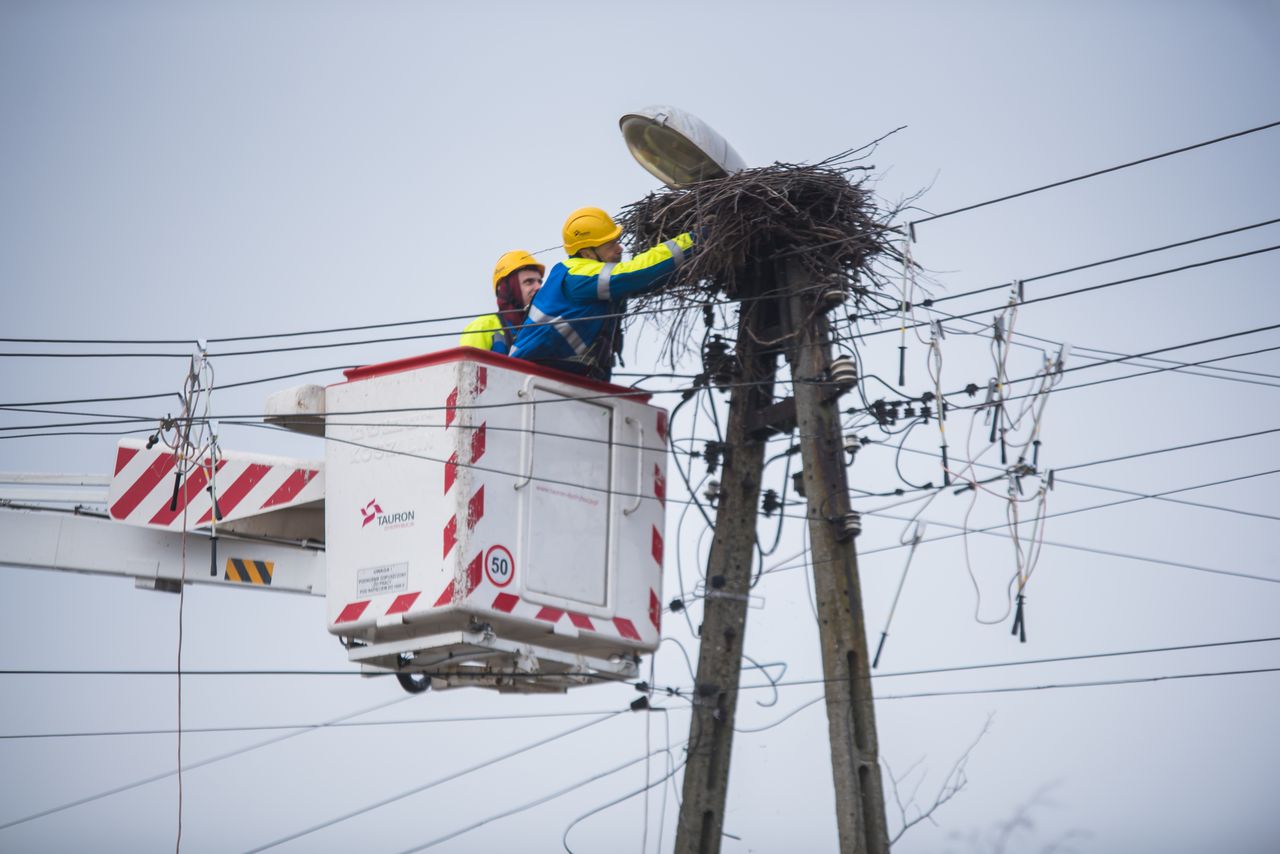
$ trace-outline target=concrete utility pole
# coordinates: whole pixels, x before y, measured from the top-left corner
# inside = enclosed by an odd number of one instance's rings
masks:
[[[827,374],[831,359],[828,321],[819,299],[799,262],[788,262],[779,283],[791,292],[784,318],[785,328],[799,333],[788,344],[786,356],[792,372],[797,428],[800,440],[825,684],[825,694],[836,801],[840,851],[879,854],[889,851],[868,653],[854,538],[860,529],[860,519],[851,513],[837,391]]]
[[[742,371],[732,392],[726,429],[721,491],[707,573],[706,596],[687,761],[675,849],[680,854],[713,854],[720,850],[752,568],[766,436],[754,431],[756,414],[772,403],[772,389],[776,366],[776,351],[766,351],[759,343],[776,320],[778,305],[773,301],[742,302],[736,353]]]
[[[889,850],[867,648],[854,541],[860,520],[850,509],[838,399],[840,390],[830,377],[829,325],[819,297],[799,264],[791,261],[762,283],[756,293],[780,293],[779,300],[758,300],[740,320],[736,355],[743,370],[730,402],[721,493],[707,573],[707,590],[682,805],[675,846],[676,854],[713,854],[720,850],[746,620],[765,441],[771,433],[798,430],[819,621],[840,852],[886,854]],[[795,396],[775,403],[771,397],[778,349],[759,342],[785,340]]]

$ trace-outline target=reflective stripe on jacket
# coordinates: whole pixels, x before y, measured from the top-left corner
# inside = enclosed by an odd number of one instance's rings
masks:
[[[504,354],[508,352],[503,320],[497,313],[479,317],[470,322],[464,329],[463,333],[459,340],[459,346],[468,346]],[[511,331],[515,333],[516,327],[510,327]]]
[[[609,317],[625,311],[625,298],[657,289],[681,265],[694,246],[692,234],[684,233],[623,262],[608,263],[574,256],[557,263],[533,299],[526,324],[521,327],[510,355],[528,360],[576,363],[605,377],[609,374],[616,318]]]

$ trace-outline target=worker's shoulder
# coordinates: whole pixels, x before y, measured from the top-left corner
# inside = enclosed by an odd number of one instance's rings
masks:
[[[604,262],[580,257],[570,257],[559,263],[556,268],[563,268],[565,276],[588,278],[598,276],[604,267]]]
[[[478,316],[468,323],[464,329],[464,333],[495,330],[501,328],[502,324],[499,315],[495,313]]]

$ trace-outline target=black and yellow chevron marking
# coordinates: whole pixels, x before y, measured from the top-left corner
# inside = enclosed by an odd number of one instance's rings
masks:
[[[254,561],[242,559],[228,559],[226,563],[225,579],[234,582],[263,585],[271,585],[274,562],[264,561]]]

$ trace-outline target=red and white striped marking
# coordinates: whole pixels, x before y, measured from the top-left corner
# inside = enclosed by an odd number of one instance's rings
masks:
[[[593,617],[575,611],[546,606],[524,600],[515,594],[500,592],[495,597],[491,605],[492,609],[518,617],[537,620],[553,625],[566,618],[570,624],[579,630],[634,641],[643,641],[634,621],[625,617],[617,616],[610,618]],[[657,600],[656,593],[650,589],[650,620],[658,630],[659,624],[654,619],[654,604]]]
[[[484,514],[484,486],[482,485],[468,502],[466,515],[463,522],[468,530],[473,530]],[[444,527],[443,536],[443,549],[442,558],[447,558],[458,540],[458,529],[459,521],[456,514],[451,517]]]
[[[446,399],[445,424],[447,430],[457,418],[457,409],[459,405],[460,388],[455,386]],[[471,389],[471,397],[473,401],[487,388],[487,369],[483,366],[477,366],[476,373]]]
[[[108,508],[111,518],[130,524],[180,530],[185,517],[188,528],[209,525],[213,517],[213,498],[209,490],[211,474],[223,520],[232,520],[321,499],[324,495],[322,464],[230,452],[220,457],[215,466],[207,459],[179,480],[175,502],[175,477],[177,461],[173,452],[159,445],[148,450],[142,440],[121,440],[109,492]]]
[[[354,622],[362,618],[374,600],[366,599],[348,603],[335,620],[335,625],[340,624]],[[397,595],[390,603],[383,613],[388,616],[408,612],[420,596],[420,591]]]
[[[483,421],[475,430],[472,435],[470,445],[470,457],[465,464],[473,465],[485,454],[487,439],[486,432],[486,425]],[[462,463],[456,450],[445,463],[443,491],[447,495],[456,480],[459,467]]]

